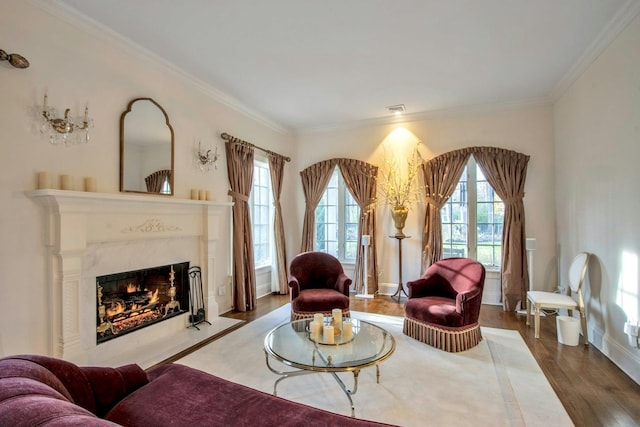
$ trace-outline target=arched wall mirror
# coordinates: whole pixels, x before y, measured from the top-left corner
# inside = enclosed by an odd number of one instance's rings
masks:
[[[131,101],[121,116],[120,125],[120,191],[157,194],[173,195],[174,183],[174,132],[164,109],[151,98],[138,98]]]

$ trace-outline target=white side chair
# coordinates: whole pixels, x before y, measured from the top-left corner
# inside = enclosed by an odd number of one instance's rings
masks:
[[[584,301],[582,290],[582,286],[586,275],[591,254],[584,252],[577,255],[571,263],[569,270],[569,284],[570,294],[567,295],[558,293],[539,291],[527,291],[527,311],[526,324],[530,326],[531,307],[534,306],[534,324],[535,338],[539,338],[540,322],[540,309],[568,309],[568,316],[572,316],[572,310],[579,309],[584,342],[584,346],[588,346],[588,340],[587,325]],[[571,294],[577,294],[577,300],[572,297]]]

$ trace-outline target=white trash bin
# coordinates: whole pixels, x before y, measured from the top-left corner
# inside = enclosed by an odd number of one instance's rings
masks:
[[[576,346],[579,344],[580,324],[579,319],[573,317],[565,316],[557,316],[556,320],[557,328],[557,333],[558,341],[562,344],[572,346]]]

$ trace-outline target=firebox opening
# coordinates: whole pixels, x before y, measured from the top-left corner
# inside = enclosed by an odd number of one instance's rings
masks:
[[[189,301],[188,297],[189,287],[189,262],[180,263],[96,277],[97,297],[96,339],[99,344],[120,336],[184,313],[189,309]]]

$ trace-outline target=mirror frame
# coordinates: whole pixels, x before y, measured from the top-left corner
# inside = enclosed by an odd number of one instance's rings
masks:
[[[120,122],[120,192],[128,192],[133,193],[166,196],[173,196],[175,192],[174,189],[174,177],[175,173],[174,164],[174,151],[175,141],[174,130],[170,123],[169,118],[164,108],[153,99],[146,97],[139,98],[135,98],[128,103],[127,108],[121,115]],[[139,101],[149,101],[155,105],[163,114],[165,117],[166,126],[169,128],[171,136],[171,172],[169,180],[170,188],[170,194],[156,193],[145,191],[128,190],[124,189],[124,163],[125,133],[125,119],[128,113],[130,113],[134,104]]]

